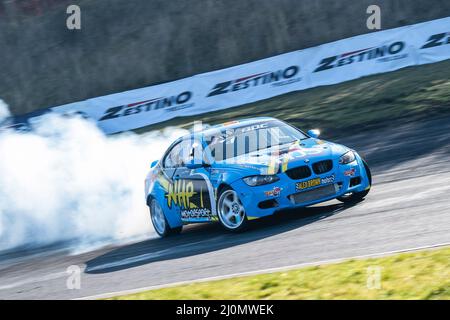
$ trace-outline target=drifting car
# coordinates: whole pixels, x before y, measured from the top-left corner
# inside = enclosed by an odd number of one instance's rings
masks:
[[[269,216],[280,210],[291,208],[304,207],[334,199],[344,202],[356,202],[362,200],[369,192],[372,183],[370,170],[367,164],[356,151],[342,145],[319,139],[320,130],[310,130],[306,133],[280,120],[265,117],[235,121],[193,132],[176,140],[167,150],[160,160],[152,162],[145,183],[146,199],[154,229],[161,237],[180,232],[184,224],[219,221],[225,229],[232,231],[243,231],[247,226],[249,220]]]

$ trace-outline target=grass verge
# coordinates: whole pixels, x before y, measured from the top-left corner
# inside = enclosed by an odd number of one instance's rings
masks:
[[[350,260],[339,263],[308,267],[287,271],[199,283],[195,283],[173,287],[153,290],[124,296],[115,297],[110,299],[217,299],[223,300],[232,299],[446,299],[450,299],[450,246],[438,249],[406,253],[383,257],[358,260]],[[380,270],[380,288],[376,288],[376,276],[369,278],[374,270]],[[373,287],[368,289],[368,283]]]

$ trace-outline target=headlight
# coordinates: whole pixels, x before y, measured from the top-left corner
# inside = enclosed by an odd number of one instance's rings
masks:
[[[246,184],[250,186],[256,186],[268,184],[275,182],[279,180],[279,177],[275,175],[255,175],[257,176],[253,176],[247,177],[243,179]]]
[[[354,152],[352,151],[348,151],[348,152],[341,156],[339,160],[339,163],[342,164],[348,164],[354,161],[355,161],[356,157]]]

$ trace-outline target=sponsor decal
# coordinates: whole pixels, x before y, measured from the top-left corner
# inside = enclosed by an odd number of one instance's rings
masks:
[[[326,184],[333,183],[335,179],[335,177],[336,176],[332,175],[328,177],[326,177],[321,179],[321,184]]]
[[[293,78],[298,74],[300,70],[299,66],[294,65],[286,68],[282,70],[273,71],[269,71],[265,72],[242,77],[238,79],[222,82],[217,84],[212,88],[207,96],[208,97],[229,93],[269,84],[273,86],[280,86],[290,84],[301,80],[301,78]]]
[[[205,208],[194,208],[196,209],[191,209],[181,210],[181,218],[184,219],[191,219],[206,218],[210,218],[211,216],[211,212],[209,209]]]
[[[445,32],[443,33],[435,34],[429,37],[426,42],[421,48],[422,49],[424,49],[436,47],[448,44],[450,44],[450,32]]]
[[[261,124],[256,124],[251,126],[245,127],[241,129],[240,130],[241,133],[244,133],[256,130],[268,128],[268,123],[259,123]]]
[[[323,178],[316,178],[302,182],[300,182],[296,183],[296,190],[303,190],[318,186],[322,184],[329,184],[334,182],[336,176],[332,175],[331,176]]]
[[[192,181],[187,182],[186,180],[177,180],[173,182],[175,183],[170,183],[168,187],[168,192],[166,195],[168,207],[171,208],[173,205],[185,208],[191,208],[191,197],[195,195],[193,183]]]
[[[264,193],[266,197],[278,197],[280,195],[282,190],[284,189],[280,187],[274,187],[272,190],[266,191]]]
[[[121,117],[125,117],[145,112],[162,109],[170,111],[174,111],[186,108],[191,107],[195,104],[189,102],[194,94],[190,91],[186,91],[176,95],[168,97],[160,97],[152,99],[129,104],[120,106],[118,106],[107,109],[103,115],[98,121],[103,121],[117,118]]]
[[[212,213],[209,199],[209,195],[205,180],[198,180],[183,179],[179,180],[175,180],[173,183],[168,183],[165,197],[166,197],[168,207],[171,208],[174,206],[179,207],[182,219],[197,218],[211,218]]]
[[[371,47],[349,52],[334,56],[329,57],[322,59],[318,66],[313,72],[319,72],[355,63],[359,63],[365,61],[376,59],[380,62],[385,62],[398,59],[406,58],[407,54],[398,55],[403,51],[406,46],[405,42],[401,41],[398,41],[391,44],[378,47]]]
[[[351,168],[351,169],[344,171],[344,176],[348,176],[353,177],[355,175],[356,171],[356,169],[355,168]]]

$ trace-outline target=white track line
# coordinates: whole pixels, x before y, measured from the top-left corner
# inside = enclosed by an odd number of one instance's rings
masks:
[[[323,265],[341,262],[352,259],[361,259],[386,256],[399,253],[408,252],[441,247],[450,245],[450,241],[446,243],[443,243],[397,250],[389,251],[378,253],[341,258],[326,260],[315,262],[304,263],[280,267],[264,269],[218,276],[186,281],[176,282],[167,284],[144,287],[133,289],[88,296],[75,299],[76,300],[82,300],[103,299],[112,297],[137,293],[145,291],[178,286],[194,283],[199,283],[211,281],[227,279],[237,277],[242,277],[246,276],[285,271],[310,266]]]
[[[0,286],[0,290],[7,290],[26,285],[33,283],[42,282],[53,280],[64,277],[67,277],[67,272],[57,272],[59,273],[55,273],[44,275],[44,276],[27,279],[19,281],[9,284]]]

